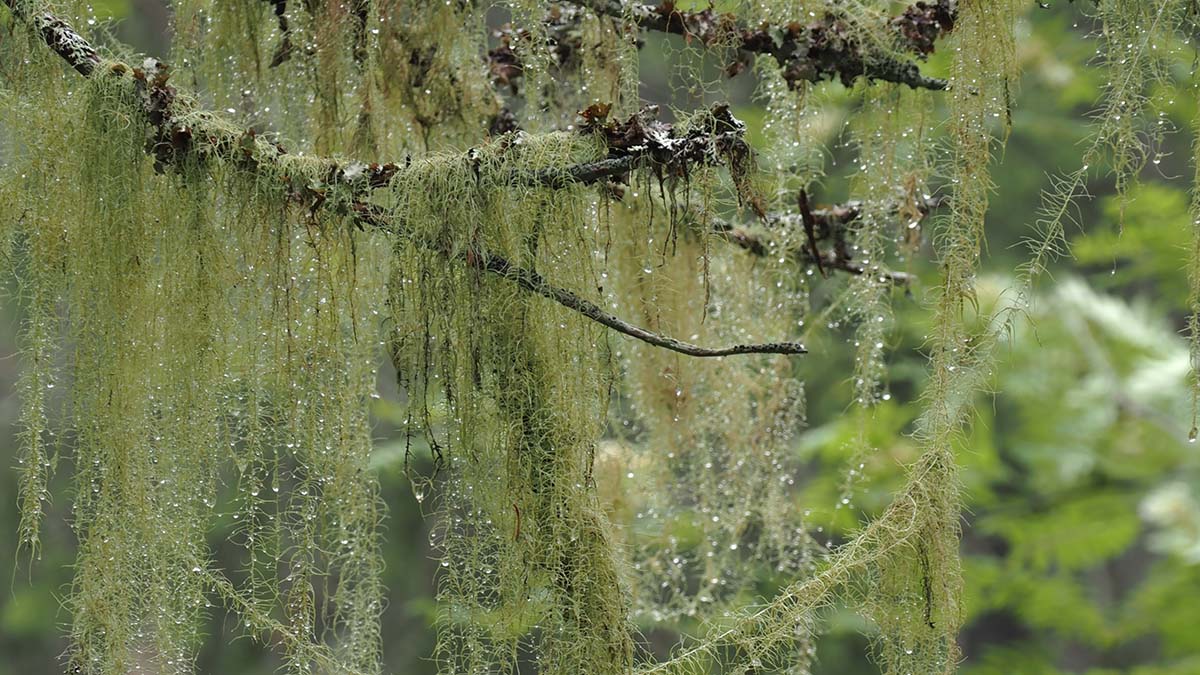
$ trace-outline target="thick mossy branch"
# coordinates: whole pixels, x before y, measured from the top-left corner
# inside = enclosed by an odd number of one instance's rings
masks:
[[[3,0],[15,17],[29,24],[40,34],[48,46],[66,61],[71,67],[84,76],[90,76],[101,60],[95,48],[65,21],[48,12],[41,9],[41,3],[31,0]]]
[[[784,79],[792,89],[805,82],[817,82],[824,79],[839,79],[847,85],[860,78],[898,83],[917,88],[940,90],[946,88],[946,81],[924,76],[915,64],[860,43],[844,19],[833,11],[806,23],[799,20],[783,25],[747,26],[731,14],[718,12],[712,9],[694,10],[677,9],[675,3],[669,0],[658,6],[622,0],[569,0],[597,13],[621,19],[630,18],[642,29],[679,35],[709,46],[724,46],[734,42],[740,57],[726,68],[730,76],[745,69],[749,57],[758,54],[772,56],[781,68]],[[888,28],[896,33],[904,48],[923,56],[933,51],[933,42],[944,33],[952,30],[957,16],[957,0],[938,0],[933,3],[917,2],[891,21]]]
[[[364,223],[403,235],[404,223],[372,206],[369,192],[387,184],[405,169],[395,164],[371,164],[289,155],[285,148],[206,111],[198,110],[169,84],[170,68],[161,62],[148,58],[142,69],[115,62],[97,77],[132,77],[152,127],[146,150],[154,155],[157,169],[213,159],[273,179],[290,199],[315,213],[328,204],[361,219]],[[606,112],[591,111],[582,132],[604,137],[608,144],[607,158],[569,167],[513,172],[509,178],[513,184],[558,188],[621,177],[645,166],[660,174],[686,174],[692,164],[718,164],[728,161],[735,172],[745,170],[751,152],[742,137],[744,126],[723,106],[717,106],[707,118],[711,125],[678,131],[677,127],[653,120],[656,110],[645,111],[625,122],[608,122]],[[720,356],[753,353],[805,353],[802,344],[785,342],[706,348],[644,330],[607,313],[568,290],[555,287],[536,272],[515,267],[501,257],[481,253],[487,263],[481,267],[631,337],[692,356]],[[96,51],[65,22],[47,13],[30,14],[15,0],[4,0],[19,18],[27,18],[51,29],[41,33],[48,44],[79,72],[94,73]],[[76,46],[70,50],[58,50],[60,42]],[[466,153],[466,161],[472,161],[474,151]],[[518,138],[501,142],[521,142]]]

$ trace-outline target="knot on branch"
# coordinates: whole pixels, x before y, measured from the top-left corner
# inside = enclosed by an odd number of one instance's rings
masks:
[[[189,150],[191,139],[191,129],[186,125],[173,124],[171,109],[176,99],[176,89],[168,83],[171,73],[170,65],[152,58],[146,58],[141,67],[132,68],[135,90],[141,96],[149,125],[146,150],[155,157],[155,169],[161,173],[167,165],[174,163],[177,152],[181,154]]]
[[[609,120],[610,104],[594,104],[580,113],[579,132],[601,136],[608,149],[607,158],[611,160],[643,160],[660,175],[687,176],[691,164],[711,165],[728,164],[732,171],[744,173],[751,165],[752,151],[744,139],[745,125],[733,115],[728,105],[719,104],[700,114],[688,125],[666,123],[658,119],[659,106],[648,106],[623,121]]]

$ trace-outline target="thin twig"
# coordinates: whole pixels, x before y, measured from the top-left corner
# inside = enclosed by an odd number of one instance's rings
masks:
[[[502,277],[531,292],[553,301],[617,332],[652,345],[694,357],[716,357],[745,354],[803,354],[808,352],[802,344],[795,342],[741,344],[718,348],[700,346],[636,326],[604,310],[598,305],[564,288],[556,286],[535,271],[515,265],[505,258],[494,254],[470,254],[460,258],[471,266]],[[404,227],[377,207],[357,202],[354,206],[356,219],[373,227],[403,234]]]
[[[816,262],[818,269],[822,276],[826,276],[821,254],[817,246],[816,235],[816,220],[812,212],[806,190],[802,188],[798,194],[798,206],[805,232],[812,256]]]
[[[652,345],[694,357],[715,357],[744,354],[801,354],[808,353],[804,345],[794,342],[751,344],[740,344],[722,348],[707,348],[655,333],[631,324],[606,312],[595,304],[565,289],[552,285],[535,271],[513,266],[506,259],[496,256],[490,256],[481,263],[485,269],[513,281],[523,288],[554,301],[616,331]]]
[[[761,225],[768,231],[804,229],[806,237],[806,243],[782,250],[781,246],[763,234],[725,220],[708,218],[708,226],[711,232],[759,258],[780,253],[799,263],[859,275],[870,273],[901,287],[911,284],[915,278],[912,274],[879,268],[870,270],[851,258],[844,244],[837,243],[844,240],[847,230],[861,217],[863,206],[860,201],[850,201],[824,208],[809,208],[807,219],[804,214],[778,213],[768,214]],[[940,197],[923,197],[917,200],[914,211],[922,219],[944,202]],[[835,244],[827,251],[821,251],[816,243],[832,239]],[[893,213],[899,213],[899,204],[891,208]]]

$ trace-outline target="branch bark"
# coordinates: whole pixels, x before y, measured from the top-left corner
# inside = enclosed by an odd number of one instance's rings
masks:
[[[740,344],[727,347],[712,348],[697,345],[639,327],[603,310],[600,306],[564,288],[555,286],[536,271],[515,265],[502,256],[475,252],[459,257],[461,261],[477,269],[500,276],[516,284],[523,289],[553,301],[617,332],[652,345],[694,357],[716,357],[747,354],[804,354],[808,351],[803,344],[795,342]],[[372,227],[395,230],[395,222],[373,205],[356,203],[354,207],[358,219]],[[449,253],[443,250],[438,252],[444,255]]]
[[[481,262],[483,268],[513,281],[523,288],[559,303],[611,329],[649,344],[694,357],[716,357],[745,354],[803,354],[807,352],[803,344],[793,342],[740,344],[722,348],[709,348],[696,345],[638,327],[603,311],[600,307],[576,295],[568,290],[556,287],[549,283],[535,271],[512,266],[502,258],[491,256]]]
[[[95,48],[72,28],[69,23],[48,12],[37,11],[28,0],[3,0],[15,17],[33,27],[42,37],[47,46],[60,56],[64,61],[80,74],[86,77],[91,75],[101,60]]]

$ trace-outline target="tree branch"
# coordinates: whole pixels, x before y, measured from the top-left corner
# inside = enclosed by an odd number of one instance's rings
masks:
[[[211,157],[259,173],[265,165],[273,167],[275,176],[296,188],[291,197],[315,211],[325,203],[325,193],[309,186],[305,175],[290,173],[281,159],[288,153],[283,147],[256,136],[255,132],[230,125],[206,125],[200,130],[186,124],[178,114],[175,89],[167,83],[170,68],[149,58],[144,69],[132,69],[153,132],[146,145],[160,171],[189,157],[205,162]],[[713,110],[717,126],[707,146],[700,131],[677,136],[674,127],[663,123],[649,124],[641,115],[636,122],[593,124],[593,132],[625,134],[629,144],[614,146],[606,159],[561,170],[545,170],[513,175],[517,181],[552,188],[591,183],[626,174],[644,164],[669,167],[682,162],[713,162],[730,151],[729,144],[740,140],[741,125],[723,107]],[[616,331],[652,345],[692,356],[709,357],[754,353],[777,354],[800,354],[806,351],[802,345],[789,342],[739,345],[723,348],[701,347],[640,328],[603,311],[599,306],[565,289],[553,285],[535,271],[517,267],[498,255],[469,255],[467,263],[499,276]],[[349,214],[361,223],[402,236],[404,225],[365,200],[370,190],[387,185],[398,172],[408,170],[395,164],[342,163],[325,157],[314,160],[332,185],[350,190]],[[38,30],[46,43],[80,74],[91,77],[101,61],[95,49],[66,22],[46,12],[30,12],[23,0],[1,0],[16,17]],[[192,111],[187,119],[197,121],[218,119],[214,113]],[[130,67],[115,62],[111,75],[124,75]],[[637,132],[647,137],[636,143],[628,135]]]
[[[819,209],[809,209],[807,219],[804,214],[770,214],[764,219],[767,230],[801,230],[807,233],[811,224],[812,236],[805,244],[785,249],[782,254],[803,264],[838,270],[855,275],[863,275],[869,271],[860,263],[853,260],[845,244],[847,231],[862,215],[862,202],[852,201]],[[709,230],[758,258],[779,254],[779,246],[773,241],[745,227],[723,220],[709,218]],[[872,272],[896,285],[909,285],[915,278],[910,274],[880,268]],[[939,197],[920,198],[912,209],[922,219],[943,203]],[[833,242],[828,251],[822,252],[816,243],[830,240]],[[891,209],[894,214],[900,212],[900,205],[896,205]]]
[[[37,11],[32,7],[33,3],[26,0],[3,0],[15,17],[31,26],[38,31],[49,48],[55,52],[75,70],[85,77],[90,76],[101,60],[95,48],[72,28],[70,24],[48,12]]]
[[[736,40],[741,58],[727,66],[727,73],[732,76],[743,70],[753,54],[772,56],[783,70],[783,77],[792,89],[802,83],[838,78],[847,85],[859,77],[908,85],[913,88],[944,90],[947,86],[946,81],[922,75],[916,63],[871,50],[855,40],[847,22],[830,11],[821,19],[805,24],[798,21],[782,26],[763,25],[752,29],[732,15],[711,10],[677,10],[673,0],[667,0],[657,6],[626,0],[565,0],[571,3],[617,19],[631,19],[641,29],[679,35],[712,46],[725,45],[731,36]],[[907,48],[921,56],[933,52],[933,40],[952,29],[957,16],[956,0],[918,1],[889,22]]]
[[[744,354],[803,354],[808,352],[802,344],[794,342],[751,344],[740,344],[722,348],[708,348],[685,342],[635,326],[602,310],[599,306],[567,290],[553,286],[535,271],[512,266],[507,260],[496,256],[489,256],[480,263],[483,268],[517,283],[520,287],[550,299],[591,319],[611,329],[649,344],[694,357],[715,357]]]
[[[269,67],[274,68],[282,64],[290,58],[292,52],[291,31],[287,14],[287,0],[264,0],[271,4],[276,18],[281,37],[271,61]]]

